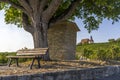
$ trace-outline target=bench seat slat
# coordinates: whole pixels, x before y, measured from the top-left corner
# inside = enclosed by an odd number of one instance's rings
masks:
[[[46,51],[48,48],[42,49],[41,48],[39,49],[38,47],[37,49],[26,49],[26,50],[19,50],[19,51],[18,50],[16,55],[43,55],[46,54]],[[41,49],[41,50],[40,50]]]
[[[39,53],[28,52],[30,53],[22,52],[24,53],[18,53],[15,55],[42,55],[47,54],[45,52],[43,53],[39,52]]]
[[[8,58],[35,58],[35,56],[5,56]]]
[[[25,53],[30,52],[35,52],[33,53],[40,52],[44,52],[42,53],[46,52],[46,50],[34,51],[27,50],[25,51],[20,51],[22,50],[18,51],[19,52],[27,52]]]

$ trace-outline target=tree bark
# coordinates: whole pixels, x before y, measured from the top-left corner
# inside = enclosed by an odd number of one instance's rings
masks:
[[[47,36],[47,29],[44,29],[43,26],[38,27],[40,26],[38,24],[38,26],[34,28],[33,38],[34,42],[34,48],[41,48],[39,47],[43,48],[48,47]]]
[[[34,26],[34,33],[32,34],[34,43],[34,48],[44,48],[48,47],[47,33],[48,24],[44,23],[39,23],[41,24],[37,24],[37,26]],[[49,50],[45,53],[47,54],[43,56],[42,59],[46,60],[50,60],[49,54]]]

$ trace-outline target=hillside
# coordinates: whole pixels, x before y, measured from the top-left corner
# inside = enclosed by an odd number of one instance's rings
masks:
[[[107,43],[95,43],[91,44],[77,45],[76,52],[77,50],[77,58],[80,58],[80,56],[83,56],[90,59],[105,60],[119,60],[120,58],[120,42],[109,42]]]

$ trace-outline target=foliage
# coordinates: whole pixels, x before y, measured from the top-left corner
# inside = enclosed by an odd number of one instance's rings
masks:
[[[3,63],[1,64],[7,63],[8,59],[5,57],[11,55],[15,55],[17,53],[15,52],[0,52],[0,64]]]
[[[20,10],[15,9],[14,7],[10,7],[10,8],[5,10],[6,14],[5,12],[5,20],[7,24],[11,23],[9,24],[14,24],[18,26],[19,28],[22,24],[22,22],[21,18],[22,14]]]
[[[115,42],[115,39],[110,39],[107,41],[111,42]]]
[[[118,42],[120,42],[120,38],[119,38],[115,40]]]
[[[109,39],[108,41],[111,42],[120,42],[120,38],[116,39],[117,40],[113,39]]]
[[[77,17],[83,20],[83,22],[85,25],[84,27],[90,32],[91,30],[95,30],[99,28],[100,27],[98,27],[101,22],[102,24],[102,20],[105,18],[107,18],[109,20],[113,20],[113,23],[119,21],[120,17],[120,0],[103,0],[105,1],[101,0],[62,0],[62,1],[57,10],[53,16],[52,19],[57,18],[62,15],[63,17],[66,14],[70,7],[72,7],[73,2],[78,1],[80,1],[78,6],[76,6],[75,10],[71,16],[70,15],[68,19],[73,20],[74,20],[76,16]],[[17,5],[17,6],[21,7],[22,6],[19,2],[18,0],[0,0],[0,10],[4,9],[5,11],[5,22],[8,23],[14,24],[20,26],[22,26],[21,21],[21,13],[23,12],[22,10],[13,8],[13,7]],[[50,5],[50,3],[54,0],[49,0],[47,3],[47,4],[44,9],[44,12]],[[14,4],[16,5],[13,5]]]
[[[16,52],[0,52],[0,64],[6,64],[8,62],[8,58],[6,56],[13,56],[16,55]],[[24,61],[27,61],[27,59],[20,59],[19,62],[24,62]],[[29,59],[28,60],[29,60]]]
[[[120,42],[112,42],[110,43],[97,43],[85,45],[77,45],[77,53],[81,53],[79,54],[76,55],[81,55],[87,58],[97,60],[120,60],[120,45],[119,47],[120,43]]]

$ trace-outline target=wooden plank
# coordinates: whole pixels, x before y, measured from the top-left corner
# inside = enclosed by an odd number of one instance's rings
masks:
[[[20,51],[38,51],[45,50],[45,51],[49,48],[37,48],[33,49],[27,49],[17,50]]]
[[[31,49],[19,50],[18,51],[16,55],[42,55],[46,54],[46,53],[48,49],[49,48],[34,48],[36,49]]]
[[[46,53],[47,49],[46,51],[19,51],[16,53]]]
[[[47,51],[48,50],[38,50],[40,51],[36,50],[20,50],[16,52],[26,52],[27,53],[32,52],[37,53],[38,52],[42,52],[43,53]]]
[[[15,55],[35,55],[33,56],[38,55],[42,55],[46,54],[46,52],[42,53],[35,53],[31,52],[27,53],[26,52],[20,53],[19,52]]]
[[[8,58],[35,58],[35,56],[5,56]]]

